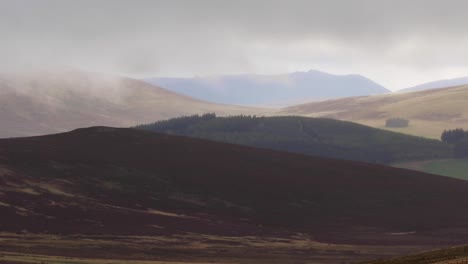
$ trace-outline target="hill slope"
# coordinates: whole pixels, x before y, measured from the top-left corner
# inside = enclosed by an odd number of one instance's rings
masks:
[[[468,245],[454,247],[425,252],[413,255],[406,256],[389,259],[381,260],[376,260],[372,261],[362,262],[362,264],[405,264],[409,263],[414,264],[463,264],[468,262]]]
[[[157,132],[188,136],[244,145],[306,154],[325,157],[381,163],[391,163],[405,161],[452,157],[452,149],[450,145],[441,142],[368,127],[353,123],[329,119],[320,119],[301,117],[250,117],[246,116],[228,117],[217,117],[213,115],[204,115],[171,119],[137,127],[138,128]]]
[[[424,243],[445,243],[460,242],[464,237],[454,238],[447,230],[455,228],[459,234],[468,229],[468,215],[464,210],[468,204],[468,182],[464,181],[383,166],[321,158],[258,149],[136,130],[99,127],[48,136],[0,140],[0,213],[2,217],[0,232],[18,232],[24,229],[34,233],[91,234],[150,234],[196,233],[233,235],[295,233],[307,233],[326,241],[341,241],[365,243],[389,243],[393,240],[406,241],[407,237],[388,235],[394,232],[416,232],[409,240]],[[427,235],[437,232],[438,241],[427,240]]]
[[[0,137],[22,136],[42,134],[65,131],[85,126],[99,125],[120,126],[131,126],[139,123],[198,113],[215,112],[221,115],[227,114],[256,113],[259,109],[212,104],[177,94],[161,88],[150,85],[144,82],[132,79],[66,69],[54,72],[46,71],[18,74],[0,74],[0,119],[2,123],[0,127]]]
[[[399,92],[410,92],[427,90],[440,88],[467,85],[468,83],[468,77],[461,77],[459,78],[449,79],[445,79],[426,83],[422,84],[412,87],[403,89],[398,91]]]
[[[431,90],[409,93],[400,93],[362,97],[353,97],[299,105],[283,109],[280,114],[299,115],[317,117],[325,117],[351,121],[379,128],[388,129],[404,133],[435,138],[440,138],[444,129],[459,128],[468,128],[468,86],[457,87]],[[410,119],[410,126],[406,128],[385,128],[385,119],[399,117]]]
[[[335,75],[313,70],[308,72],[297,72],[288,74],[274,75],[243,75],[221,76],[189,78],[152,78],[146,79],[147,82],[164,87],[173,91],[200,99],[220,103],[242,105],[269,106],[288,105],[313,100],[320,100],[334,98],[375,94],[389,93],[390,91],[378,84],[360,75]]]

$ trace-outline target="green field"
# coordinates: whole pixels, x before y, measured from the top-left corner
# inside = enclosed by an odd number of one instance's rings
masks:
[[[393,165],[396,167],[403,168],[425,172],[440,175],[461,179],[468,180],[468,159],[444,159],[440,160],[434,160],[415,162],[401,163]]]

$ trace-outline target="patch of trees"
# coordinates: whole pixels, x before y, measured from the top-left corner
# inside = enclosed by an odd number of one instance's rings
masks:
[[[410,121],[406,119],[402,118],[390,118],[386,120],[386,122],[385,126],[388,127],[395,128],[399,128],[408,127]]]
[[[468,157],[468,131],[458,128],[459,129],[446,130],[442,133],[441,138],[442,141],[450,144],[454,145],[454,153],[455,157],[461,158]]]
[[[459,142],[463,140],[468,138],[468,131],[466,131],[460,128],[456,128],[458,129],[448,130],[444,130],[444,131],[441,136],[441,140],[444,142],[451,144],[454,144]]]
[[[176,118],[139,126],[137,128],[156,132],[173,134],[262,148],[278,150],[318,156],[386,164],[415,160],[449,158],[453,157],[453,149],[451,145],[435,140],[401,134],[348,122],[330,119],[301,117],[295,116],[269,117],[243,116],[217,117],[213,114]]]

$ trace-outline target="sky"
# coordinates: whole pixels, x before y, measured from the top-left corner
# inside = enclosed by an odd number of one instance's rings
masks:
[[[338,74],[361,74],[392,90],[396,90],[438,79],[468,76],[468,18],[466,14],[468,0],[316,0],[174,0],[160,1],[130,0],[126,1],[112,0],[29,0],[0,0],[0,70],[19,70],[30,67],[50,67],[65,65],[93,71],[119,74],[138,78],[170,76],[185,77],[240,73],[275,74],[313,69]]]

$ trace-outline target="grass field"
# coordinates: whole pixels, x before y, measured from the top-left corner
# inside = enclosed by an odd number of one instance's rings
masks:
[[[287,238],[272,237],[264,238],[251,236],[241,237],[233,237],[191,234],[170,236],[63,236],[49,235],[0,233],[0,263],[17,264],[142,264],[222,264],[233,263],[248,264],[323,263],[353,263],[364,260],[402,255],[432,248],[427,246],[413,246],[409,245],[399,246],[355,245],[322,243],[312,240],[311,236],[299,235]]]
[[[34,263],[61,264],[131,264],[186,264],[190,262],[178,262],[156,261],[132,260],[120,260],[98,259],[92,259],[78,258],[58,256],[52,256],[32,254],[11,253],[7,252],[0,252],[0,259],[1,263],[24,264]],[[195,264],[205,264],[203,263],[192,263]]]
[[[440,175],[461,179],[468,180],[468,159],[444,159],[440,160],[435,160],[423,161],[404,163],[394,164],[395,167],[403,168],[425,172]]]
[[[349,121],[379,128],[387,129],[398,132],[432,138],[439,139],[441,134],[445,129],[462,128],[468,129],[468,86],[455,87],[408,93],[396,93],[380,95],[375,95],[363,97],[354,97],[311,103],[288,107],[280,111],[281,114],[306,116],[313,117],[326,117]],[[407,127],[394,129],[385,127],[385,119],[399,117],[409,119],[411,124]]]
[[[363,264],[421,264],[464,264],[468,263],[468,245],[463,245],[465,246],[454,247],[425,252],[413,255],[406,256],[383,260],[377,260],[366,262],[360,263]]]

